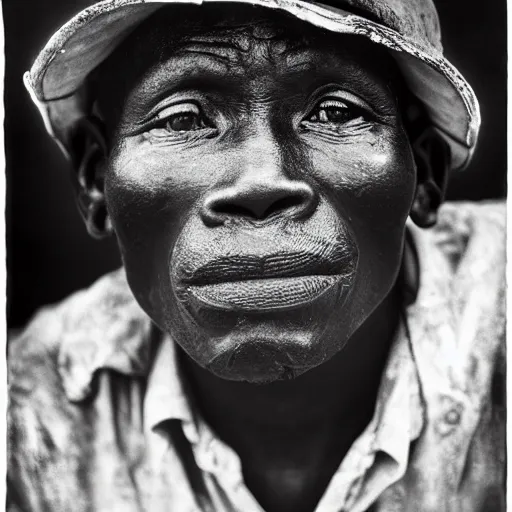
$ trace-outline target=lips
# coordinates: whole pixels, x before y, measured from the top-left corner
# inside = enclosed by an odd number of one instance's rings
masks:
[[[347,285],[353,274],[353,263],[349,251],[332,248],[335,250],[320,253],[304,251],[298,252],[284,252],[265,255],[241,255],[216,258],[182,276],[181,283],[189,298],[197,307],[202,308],[250,312],[262,312],[294,309],[313,302],[338,285]]]
[[[264,312],[274,310],[289,310],[311,302],[322,295],[329,289],[341,281],[341,276],[314,275],[301,277],[285,278],[261,279],[229,282],[217,284],[191,287],[189,289],[195,300],[214,308],[225,309],[236,311],[257,311]]]

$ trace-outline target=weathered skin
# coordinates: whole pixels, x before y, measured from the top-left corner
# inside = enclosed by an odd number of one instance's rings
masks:
[[[424,138],[422,152],[413,154],[412,141],[422,130],[406,133],[397,97],[406,98],[392,59],[383,49],[361,38],[329,35],[287,17],[255,8],[164,8],[138,28],[105,63],[96,75],[99,120],[83,124],[76,137],[79,190],[91,205],[84,214],[90,231],[96,232],[111,225],[117,237],[130,287],[144,311],[184,350],[183,367],[201,414],[240,457],[246,484],[267,512],[312,511],[344,456],[373,415],[376,393],[400,311],[400,290],[395,285],[401,264],[407,216],[423,227],[434,223],[442,195],[447,160],[433,136]]]
[[[314,48],[292,31],[285,40],[266,24],[254,38],[250,31],[239,31],[236,41],[230,31],[215,29],[184,36],[174,33],[171,46],[167,31],[153,28],[152,45],[135,48],[136,35],[122,48],[125,53],[135,52],[145,68],[135,65],[100,103],[112,125],[112,150],[105,179],[108,210],[118,238],[131,287],[144,309],[198,364],[225,378],[252,382],[271,381],[308,370],[335,355],[390,291],[400,266],[405,222],[414,198],[416,176],[412,155],[399,113],[390,56],[369,42],[351,38],[335,46],[329,38],[311,31]],[[112,80],[116,74],[116,56],[105,66]],[[326,122],[326,117],[339,115],[341,122]],[[146,34],[149,23],[137,33]]]

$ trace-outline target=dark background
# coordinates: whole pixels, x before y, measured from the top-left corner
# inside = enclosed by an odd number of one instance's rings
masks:
[[[99,242],[89,238],[75,208],[68,177],[67,164],[56,145],[47,136],[38,113],[23,86],[22,75],[31,65],[38,52],[53,33],[75,13],[89,3],[85,0],[4,0],[2,4],[5,28],[5,140],[8,190],[7,203],[8,327],[18,327],[24,324],[39,306],[60,300],[74,290],[86,286],[102,274],[120,264],[114,239]],[[482,115],[482,129],[478,148],[470,167],[462,173],[453,176],[448,193],[448,199],[470,199],[475,200],[504,197],[506,186],[506,0],[473,1],[469,0],[437,0],[437,5],[442,24],[445,54],[470,82],[480,100]]]

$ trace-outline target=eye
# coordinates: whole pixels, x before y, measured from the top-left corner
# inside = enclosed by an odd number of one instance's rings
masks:
[[[362,118],[364,117],[362,109],[358,107],[340,100],[335,100],[329,99],[321,102],[317,105],[310,115],[307,121],[316,123],[327,124],[342,124],[354,119]]]
[[[158,113],[155,128],[165,129],[168,133],[183,133],[197,131],[211,126],[207,119],[196,104],[192,103],[185,103],[167,107]]]

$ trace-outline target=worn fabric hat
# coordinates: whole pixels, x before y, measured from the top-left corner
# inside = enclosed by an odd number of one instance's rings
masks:
[[[463,168],[468,162],[475,147],[480,123],[478,102],[472,89],[459,72],[443,56],[438,16],[432,0],[328,0],[331,5],[299,0],[107,0],[94,4],[79,13],[54,34],[36,60],[31,70],[25,74],[25,84],[41,113],[48,131],[66,153],[73,129],[79,119],[89,114],[92,107],[87,88],[87,76],[143,21],[163,6],[172,4],[243,3],[285,11],[306,22],[335,33],[360,35],[388,48],[398,64],[410,90],[426,107],[434,128],[445,138],[451,148],[451,165],[453,169]]]

